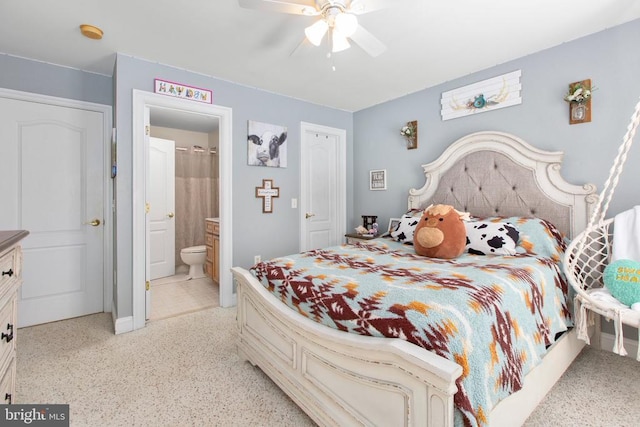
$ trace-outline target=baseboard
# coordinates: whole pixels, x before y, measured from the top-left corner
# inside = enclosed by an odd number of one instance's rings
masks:
[[[607,351],[612,352],[614,347],[615,341],[615,335],[609,333],[601,332],[600,337],[600,345],[601,349]],[[636,358],[639,343],[635,340],[627,338],[624,338],[623,341],[624,346],[627,353],[627,357]]]
[[[116,335],[119,334],[133,331],[133,317],[131,316],[126,317],[122,318],[117,318],[117,313],[114,308],[112,311],[112,318],[114,326],[114,332]],[[115,304],[112,306],[115,307]]]

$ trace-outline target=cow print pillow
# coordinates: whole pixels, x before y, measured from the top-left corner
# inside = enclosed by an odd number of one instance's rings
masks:
[[[410,213],[402,215],[402,216],[398,225],[395,229],[391,231],[390,235],[394,240],[402,243],[413,244],[414,231],[420,220],[422,216],[414,216]]]
[[[475,221],[473,222],[465,222],[467,238],[467,243],[465,251],[471,254],[482,255],[515,255],[519,237],[519,232],[511,223],[505,222]]]

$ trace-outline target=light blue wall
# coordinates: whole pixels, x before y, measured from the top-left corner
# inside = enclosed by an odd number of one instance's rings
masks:
[[[116,64],[116,117],[118,133],[118,178],[117,185],[118,215],[117,261],[118,267],[118,289],[117,293],[118,317],[124,317],[132,315],[132,249],[131,245],[132,221],[131,191],[132,163],[132,89],[153,91],[154,77],[212,90],[214,104],[232,108],[233,161],[232,168],[233,178],[233,254],[232,265],[248,267],[253,264],[253,255],[260,254],[264,259],[299,252],[299,209],[290,208],[292,198],[299,198],[300,190],[299,146],[301,121],[347,130],[348,194],[352,186],[351,161],[352,157],[352,113],[316,105],[195,73],[118,54]],[[288,130],[287,147],[287,168],[264,168],[247,165],[247,120],[252,120],[286,126]],[[274,201],[274,211],[270,214],[263,214],[261,200],[255,197],[255,187],[261,185],[264,178],[271,178],[280,189],[280,197]],[[348,203],[348,220],[352,222],[352,204]]]
[[[113,86],[111,77],[98,74],[85,72],[78,70],[12,56],[0,52],[0,87],[15,90],[107,105],[113,106]]]
[[[421,165],[437,158],[448,145],[460,137],[472,132],[490,130],[509,132],[540,148],[565,151],[565,160],[562,174],[574,184],[593,183],[602,189],[640,94],[640,51],[637,46],[640,35],[640,19],[630,23],[467,76],[354,113],[354,185],[355,217],[357,222],[360,215],[379,215],[379,221],[386,226],[390,217],[397,217],[406,210],[408,188],[419,188],[425,183]],[[519,69],[522,70],[522,105],[515,106],[442,122],[440,115],[440,93]],[[609,210],[611,216],[640,203],[640,141],[635,142]],[[569,83],[589,78],[597,88],[592,98],[592,123],[569,125],[568,106],[563,100]],[[408,151],[398,130],[411,119],[419,121],[419,147]],[[389,190],[385,191],[370,191],[368,185],[370,169],[387,169]]]

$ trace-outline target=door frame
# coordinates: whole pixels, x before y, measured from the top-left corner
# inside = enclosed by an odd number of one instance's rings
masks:
[[[111,149],[115,132],[112,127],[112,107],[108,105],[51,96],[29,92],[25,92],[8,89],[0,88],[0,97],[5,98],[69,108],[101,113],[103,117],[103,157],[104,161],[102,174],[103,178],[103,192],[104,196],[102,217],[103,219],[103,312],[112,312],[113,292],[113,230],[112,226],[115,206],[113,202],[113,181],[111,177]]]
[[[140,90],[133,89],[132,128],[132,163],[133,167],[132,176],[132,251],[133,255],[132,278],[132,313],[133,329],[140,329],[146,325],[145,312],[146,273],[145,246],[146,233],[145,220],[145,190],[144,186],[146,174],[145,149],[145,109],[163,108],[188,113],[210,116],[219,120],[220,204],[220,297],[220,306],[227,307],[236,305],[237,295],[233,293],[233,282],[231,274],[232,249],[232,108],[211,104],[201,103]]]
[[[346,176],[346,130],[305,122],[301,122],[300,129],[301,138],[300,159],[300,180],[301,184],[300,201],[300,233],[299,250],[304,251],[308,244],[307,237],[308,230],[307,223],[305,216],[309,196],[306,192],[308,178],[303,170],[309,155],[305,138],[307,133],[320,133],[332,135],[338,138],[337,178],[338,192],[337,190],[336,218],[338,218],[337,224],[336,237],[339,239],[345,234],[347,209],[346,198],[347,187]]]

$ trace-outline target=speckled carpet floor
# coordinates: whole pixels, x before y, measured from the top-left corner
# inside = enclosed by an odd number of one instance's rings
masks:
[[[314,425],[306,415],[258,369],[237,357],[235,346],[235,308],[227,309],[219,307],[148,323],[144,329],[114,336],[110,313],[102,313],[18,330],[17,377],[17,403],[64,403],[70,405],[71,426],[168,426],[309,426]]]
[[[238,359],[235,348],[235,308],[219,307],[148,323],[144,329],[114,336],[111,316],[108,312],[18,330],[17,377],[17,403],[65,403],[70,405],[71,426],[283,426],[314,426],[313,422],[273,383],[258,369]],[[640,418],[640,362],[587,347],[528,420],[525,426],[638,426]]]

